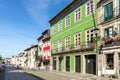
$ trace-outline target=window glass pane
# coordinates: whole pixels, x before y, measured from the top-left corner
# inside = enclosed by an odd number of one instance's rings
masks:
[[[113,69],[114,67],[114,61],[112,60],[114,60],[113,56],[115,55],[111,54],[106,54],[106,69]]]
[[[113,34],[112,36],[113,32],[113,28],[109,28],[109,37],[113,37]]]

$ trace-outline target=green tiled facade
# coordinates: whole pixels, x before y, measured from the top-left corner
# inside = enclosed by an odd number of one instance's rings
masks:
[[[94,30],[97,23],[97,17],[96,19],[97,14],[97,10],[96,6],[97,4],[97,0],[93,0],[93,7],[93,13],[89,11],[87,11],[87,5],[92,6],[92,5],[91,5],[87,3],[92,3],[91,0],[75,0],[70,4],[56,16],[52,19],[50,20],[51,28],[51,46],[52,58],[56,57],[56,58],[60,58],[58,57],[62,56],[61,65],[62,66],[61,69],[62,71],[66,71],[66,57],[69,56],[70,56],[70,63],[69,68],[70,66],[70,72],[76,72],[75,69],[75,56],[80,55],[80,60],[81,66],[80,71],[81,73],[85,73],[84,64],[85,66],[85,60],[82,58],[85,58],[84,54],[86,54],[95,53],[94,49],[95,47],[94,34],[95,33],[88,35],[91,36],[91,35],[93,36],[89,39],[91,40],[87,40],[87,30],[92,29],[92,32],[90,30],[91,33],[94,32],[93,30]],[[80,9],[80,18],[78,21],[74,21],[76,20],[75,16],[77,8],[78,9]],[[66,16],[67,16],[70,15],[70,24],[69,26],[65,26],[66,22]],[[88,48],[86,47],[87,45],[87,41],[93,41],[92,43],[94,44]],[[61,30],[58,30],[59,22],[60,20],[62,25],[62,26]],[[59,70],[59,60],[57,59],[57,64],[56,62],[57,69],[55,70]],[[81,37],[77,38],[80,40],[76,40],[76,33],[80,33],[77,35]],[[58,44],[59,40],[61,41],[62,45],[62,47],[61,47],[57,47],[61,44]],[[77,45],[77,47],[79,43],[79,48],[77,49],[75,49],[75,45]],[[66,51],[66,46],[70,48],[67,50]],[[66,36],[67,38],[69,35],[69,37],[66,41]],[[59,48],[60,48],[60,52],[59,49]],[[67,41],[68,39],[68,43]]]

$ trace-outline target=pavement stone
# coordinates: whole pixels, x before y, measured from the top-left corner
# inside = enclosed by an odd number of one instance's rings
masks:
[[[54,71],[42,70],[38,71],[26,70],[22,70],[28,73],[34,74],[35,75],[39,77],[41,77],[46,80],[120,80],[118,79],[112,79],[104,77],[99,77],[95,75],[91,74],[86,74],[76,73],[66,72],[58,71]]]
[[[0,72],[0,80],[5,80],[5,69],[1,69]]]
[[[36,77],[32,75],[27,74],[20,70],[18,70],[15,68],[11,66],[7,66],[6,69],[5,80],[45,80],[41,78],[42,79],[39,79]],[[1,79],[0,78],[0,80],[1,80]]]

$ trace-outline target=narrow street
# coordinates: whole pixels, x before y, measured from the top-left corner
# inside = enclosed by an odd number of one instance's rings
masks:
[[[37,78],[23,72],[19,70],[18,70],[15,68],[11,66],[7,66],[6,69],[5,80],[44,80],[42,79],[37,79]]]
[[[0,72],[0,80],[111,80],[109,78],[101,77],[97,77],[96,75],[88,74],[73,73],[68,72],[54,71],[40,70],[33,70],[35,71],[31,70],[18,70],[15,68],[11,66],[7,66],[6,68],[6,72]],[[114,80],[120,80],[118,79],[111,79]],[[4,78],[5,75],[5,79]]]

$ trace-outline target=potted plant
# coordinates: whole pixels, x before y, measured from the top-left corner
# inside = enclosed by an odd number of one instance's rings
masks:
[[[117,41],[120,42],[120,34],[118,35],[117,36]]]
[[[117,71],[113,74],[114,78],[118,78],[118,74]]]

